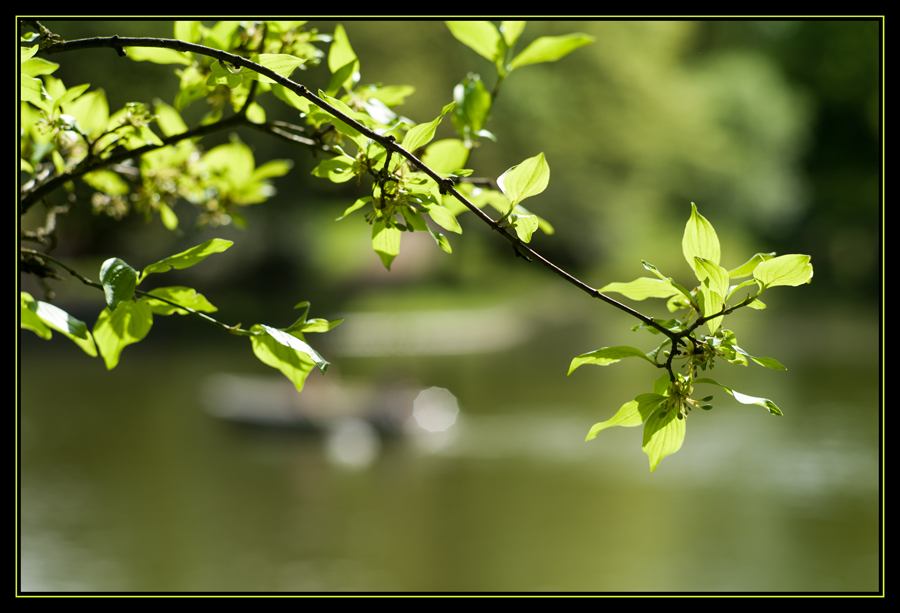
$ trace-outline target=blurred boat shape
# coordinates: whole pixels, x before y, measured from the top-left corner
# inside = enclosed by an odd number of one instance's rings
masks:
[[[400,435],[416,429],[431,432],[447,430],[454,425],[458,412],[456,398],[447,390],[431,387],[426,389],[412,381],[375,383],[361,380],[344,380],[330,373],[325,377],[312,373],[308,378],[302,392],[298,393],[291,382],[280,376],[218,373],[207,378],[201,390],[201,402],[209,414],[224,421],[251,426],[318,432],[331,432],[340,424],[352,421],[365,423],[382,435]]]

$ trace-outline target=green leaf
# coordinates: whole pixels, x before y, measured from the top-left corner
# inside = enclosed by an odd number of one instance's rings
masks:
[[[182,306],[201,312],[215,312],[219,310],[193,288],[181,286],[169,286],[149,290],[149,294],[168,300]],[[174,313],[181,315],[190,314],[186,310],[178,308],[168,303],[152,299],[145,296],[141,300],[146,301],[155,315],[170,315]]]
[[[108,102],[104,90],[98,89],[84,94],[69,102],[65,107],[68,114],[76,118],[78,124],[85,134],[94,136],[116,126],[110,126],[110,118]],[[71,90],[66,92],[67,96]]]
[[[787,368],[774,358],[752,356],[736,345],[731,345],[734,350],[738,353],[753,360],[756,363],[767,368],[775,370],[787,370]]]
[[[215,238],[207,241],[197,246],[159,261],[144,268],[137,283],[140,283],[148,274],[155,273],[165,272],[173,268],[178,269],[182,269],[196,265],[210,255],[225,251],[233,245],[233,241]]]
[[[655,470],[662,458],[678,451],[683,443],[686,431],[686,420],[679,417],[679,411],[675,409],[667,411],[660,407],[650,417],[644,426],[642,450],[648,455],[651,472]]]
[[[152,312],[149,305],[144,300],[123,302],[114,310],[106,308],[100,313],[93,329],[93,337],[109,371],[118,364],[121,352],[127,346],[143,339],[149,331],[152,325]]]
[[[488,21],[447,21],[446,24],[452,35],[458,40],[483,57],[496,64],[502,62],[505,51],[504,41],[495,25]]]
[[[608,420],[595,424],[590,430],[585,440],[591,440],[596,437],[599,432],[609,427],[617,426],[630,427],[637,426],[645,422],[659,405],[666,400],[666,396],[654,393],[640,394],[635,399],[624,404],[613,417]]]
[[[465,138],[467,143],[474,141],[489,118],[492,105],[491,95],[478,75],[470,75],[455,87],[453,93],[456,104],[451,119],[458,134]]]
[[[681,293],[668,280],[660,279],[653,279],[643,277],[627,283],[615,282],[608,284],[598,291],[605,293],[610,292],[619,293],[633,300],[643,300],[647,298],[666,298]]]
[[[696,271],[696,264],[695,257],[700,257],[719,265],[721,255],[719,240],[713,227],[708,220],[698,213],[696,205],[691,202],[692,212],[686,225],[682,244],[684,256],[691,268]]]
[[[813,268],[810,262],[811,257],[807,255],[791,254],[774,258],[760,264],[753,271],[754,278],[758,280],[762,289],[775,286],[798,286],[805,283],[810,283],[813,276]]]
[[[52,304],[35,300],[26,292],[20,292],[21,320],[20,326],[33,331],[44,339],[51,338],[51,329],[58,331],[71,340],[90,356],[95,357],[97,353],[94,341],[85,323]]]
[[[114,310],[122,303],[132,299],[137,282],[137,271],[119,258],[110,258],[103,263],[100,272],[100,281],[103,286],[108,307]]]
[[[324,92],[320,91],[318,96],[326,102],[342,113],[364,125],[374,122],[370,117],[363,113],[356,112],[346,104],[340,100],[331,96]],[[332,123],[337,131],[349,137],[357,146],[361,151],[366,148],[367,137],[363,136],[358,130],[336,117],[329,115],[329,119]]]
[[[173,107],[156,98],[154,101],[154,113],[157,119],[157,124],[165,136],[171,136],[176,134],[180,134],[187,131],[187,127],[180,113]]]
[[[124,47],[127,57],[133,61],[147,61],[159,64],[181,64],[189,66],[193,63],[188,54],[171,49],[165,48],[143,47]]]
[[[251,61],[277,73],[284,78],[289,78],[292,72],[299,66],[305,63],[305,59],[286,54],[258,54],[251,56]],[[274,80],[262,74],[251,71],[248,77],[256,79],[263,83],[275,83]]]
[[[31,77],[37,77],[43,75],[51,74],[59,68],[59,64],[47,60],[39,57],[33,57],[20,63],[21,74]]]
[[[401,231],[392,224],[388,226],[385,220],[378,220],[373,223],[372,245],[374,251],[378,254],[386,268],[390,271],[390,266],[394,258],[399,254],[401,238]]]
[[[347,208],[344,212],[340,217],[336,218],[336,222],[346,217],[353,212],[364,206],[373,200],[373,197],[368,196],[357,199],[354,204]]]
[[[517,204],[526,198],[539,194],[545,190],[549,182],[550,169],[542,152],[536,156],[527,159],[520,164],[509,169],[497,179],[497,184],[510,202],[510,213]]]
[[[707,378],[694,379],[694,384],[704,383],[716,385],[720,387],[732,395],[735,399],[744,404],[754,404],[765,407],[772,415],[784,415],[774,402],[765,398],[749,396],[733,390],[721,384],[714,380]]]
[[[347,85],[346,90],[350,91],[355,83],[359,81],[359,62],[357,56],[350,43],[348,37],[344,28],[340,23],[335,28],[333,41],[329,51],[327,63],[330,71],[333,75],[349,64],[353,64],[356,68],[348,72],[348,78],[340,84]]]
[[[557,36],[542,36],[532,42],[519,54],[513,59],[509,66],[509,71],[532,64],[556,61],[580,47],[591,43],[596,39],[592,36],[580,32],[567,35]]]
[[[464,168],[468,158],[469,150],[461,140],[457,139],[443,139],[430,144],[422,158],[422,162],[436,172],[442,174],[448,174],[455,170]]]
[[[44,88],[42,82],[38,79],[28,76],[24,74],[20,74],[20,92],[21,100],[25,102],[30,102],[43,108],[51,100],[49,95]]]
[[[30,294],[26,292],[20,292],[20,328],[31,330],[40,337],[46,340],[52,339],[52,334],[51,330],[36,313],[37,306],[36,302]]]
[[[511,48],[515,44],[522,32],[525,28],[527,23],[526,21],[502,21],[499,30],[507,46]]]
[[[647,354],[636,348],[628,346],[617,346],[613,347],[603,348],[595,351],[580,355],[573,359],[567,374],[571,374],[575,369],[585,364],[593,364],[603,366],[620,361],[622,359],[630,357],[640,357],[655,365],[655,363]]]
[[[422,202],[423,209],[432,219],[436,223],[446,230],[454,232],[458,234],[462,234],[462,229],[453,213],[448,209],[435,201],[430,200]]]
[[[296,337],[283,331],[261,324],[255,324],[249,329],[253,333],[250,337],[254,353],[260,361],[267,365],[277,369],[293,382],[298,391],[302,391],[305,380],[310,371],[317,366],[324,373],[328,366],[328,362],[323,359],[315,350],[303,341]]]
[[[408,131],[404,137],[402,144],[403,148],[410,152],[413,152],[420,147],[430,142],[434,137],[437,128],[444,116],[454,108],[456,102],[452,102],[443,107],[441,114],[434,120],[426,124],[421,124],[414,127]]]
[[[751,275],[758,265],[772,258],[776,255],[774,251],[769,253],[757,253],[749,260],[740,266],[728,272],[731,279],[740,278]]]
[[[355,59],[353,59],[333,73],[325,92],[328,96],[333,96],[337,94],[344,83],[351,81],[351,77],[356,72],[359,62]]]
[[[729,275],[727,271],[717,264],[707,259],[695,256],[695,272],[700,284],[699,289],[702,299],[703,316],[708,316],[721,311],[724,306],[724,298],[727,294],[729,287],[728,283]],[[722,317],[716,317],[707,322],[710,332],[715,333],[722,321]]]
[[[660,279],[668,283],[679,292],[680,292],[683,297],[686,298],[689,304],[693,304],[693,298],[689,290],[688,290],[683,286],[675,282],[672,278],[664,276],[654,265],[642,260],[642,264],[644,268],[651,271]]]
[[[514,213],[509,216],[510,222],[510,226],[514,228],[520,240],[526,243],[530,242],[533,233],[537,230],[539,223],[537,216],[533,215],[519,215]]]
[[[354,172],[354,160],[348,156],[341,155],[336,157],[322,161],[314,168],[311,174],[314,176],[327,179],[334,183],[341,183],[346,182],[352,179],[357,175]]]

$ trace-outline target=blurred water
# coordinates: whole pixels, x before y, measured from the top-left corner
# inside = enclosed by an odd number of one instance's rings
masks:
[[[152,345],[128,348],[118,369],[106,373],[99,362],[67,352],[60,339],[45,343],[22,337],[20,432],[21,589],[27,591],[572,591],[875,591],[880,581],[879,421],[877,330],[866,328],[852,362],[831,364],[796,350],[788,372],[717,367],[715,375],[740,390],[773,398],[786,413],[782,419],[720,397],[714,411],[690,415],[685,446],[651,474],[640,446],[641,428],[614,428],[585,444],[586,430],[642,390],[648,374],[637,365],[584,369],[566,378],[567,355],[596,348],[576,333],[528,341],[507,351],[459,356],[402,356],[341,359],[340,376],[374,378],[401,374],[452,392],[460,406],[453,426],[431,436],[380,438],[357,423],[330,436],[237,426],[211,417],[200,405],[200,381],[219,370],[256,369],[247,347],[190,349],[161,353]]]

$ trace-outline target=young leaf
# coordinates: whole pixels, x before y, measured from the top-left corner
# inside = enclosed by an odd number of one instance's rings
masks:
[[[260,361],[282,372],[288,379],[292,381],[298,391],[302,391],[305,380],[310,371],[317,365],[324,374],[328,364],[313,348],[296,337],[283,331],[260,324],[255,324],[249,329],[253,333],[250,337],[254,353]]]
[[[774,251],[769,253],[757,253],[745,263],[729,272],[729,275],[731,279],[739,278],[751,275],[756,267],[760,264],[772,258],[776,255]]]
[[[643,300],[647,298],[668,298],[681,292],[666,280],[660,279],[640,278],[628,283],[614,282],[608,284],[598,290],[603,293],[610,292],[619,293],[633,300]]]
[[[695,255],[704,258],[718,265],[720,260],[720,245],[715,230],[708,220],[698,213],[696,205],[691,202],[692,212],[686,225],[682,244],[684,256],[690,266],[696,271]]]
[[[505,44],[495,25],[488,21],[446,21],[446,25],[454,37],[483,57],[496,64],[502,62],[505,51]]]
[[[435,132],[443,117],[454,108],[456,102],[452,102],[443,107],[441,114],[434,120],[428,123],[416,126],[408,131],[404,137],[402,144],[403,148],[410,152],[413,152],[420,147],[428,143],[434,138]]]
[[[667,410],[657,409],[645,423],[643,435],[643,450],[648,455],[651,472],[655,470],[662,458],[678,451],[682,445],[685,437],[686,427],[685,419],[679,419],[679,412],[675,410]]]
[[[752,360],[759,365],[775,370],[786,370],[788,369],[775,359],[773,358],[752,356],[736,345],[732,345],[732,348],[738,353]]]
[[[251,61],[271,70],[283,77],[288,78],[295,68],[305,63],[305,59],[286,54],[256,54],[251,57]],[[273,79],[259,73],[248,71],[247,78],[256,79],[263,83],[276,83]]]
[[[492,104],[492,97],[478,75],[470,75],[455,87],[453,92],[456,105],[451,119],[457,133],[465,139],[467,143],[471,143],[480,132],[489,118]]]
[[[724,306],[724,297],[727,293],[729,276],[727,271],[717,264],[707,259],[695,256],[695,272],[700,283],[699,290],[702,300],[703,316],[708,316],[720,311]],[[722,317],[717,317],[707,322],[711,333],[715,333],[722,321]]]
[[[534,215],[521,215],[513,213],[509,216],[511,228],[514,228],[520,240],[526,243],[530,242],[533,233],[538,227],[538,218]]]
[[[458,234],[462,234],[462,229],[453,213],[448,209],[434,201],[428,200],[422,203],[423,209],[432,219],[436,223],[446,230],[454,232]]]
[[[104,360],[108,370],[112,370],[117,365],[122,351],[126,346],[142,340],[148,333],[152,325],[152,313],[149,305],[144,300],[134,301],[129,300],[120,304],[114,311],[107,307],[100,313],[93,329],[93,336],[97,346]]]
[[[100,281],[104,289],[106,302],[110,309],[116,309],[118,305],[126,301],[130,301],[133,296],[137,281],[137,271],[119,258],[110,258],[103,263],[100,272]]]
[[[601,349],[578,356],[572,360],[569,370],[567,374],[571,374],[576,369],[582,365],[587,364],[593,364],[603,366],[620,361],[622,359],[630,357],[639,357],[644,359],[655,365],[655,362],[640,350],[629,346],[616,346]]]
[[[337,86],[346,85],[348,93],[359,80],[359,71],[360,65],[357,56],[350,43],[344,27],[339,23],[335,28],[333,42],[329,50],[328,61],[328,66],[330,71],[333,75],[341,71],[347,77]],[[349,63],[353,67],[349,70],[344,69]]]
[[[214,312],[219,310],[193,288],[181,286],[170,286],[153,289],[149,291],[151,295],[168,300],[182,306],[201,312]],[[188,311],[176,307],[166,302],[151,299],[145,296],[141,300],[147,302],[154,314],[167,316],[172,314],[187,315]]]
[[[580,32],[567,35],[559,36],[542,36],[532,42],[519,54],[513,59],[509,66],[509,71],[531,64],[556,61],[580,47],[591,43],[596,39],[592,36]]]
[[[183,269],[197,264],[210,255],[225,251],[233,245],[232,241],[222,239],[214,238],[178,254],[168,257],[144,268],[137,283],[139,283],[149,274],[154,273],[165,272],[173,268],[178,269]]]
[[[654,393],[650,394],[642,394],[622,406],[613,417],[608,420],[595,424],[590,430],[585,440],[591,440],[596,437],[599,432],[609,427],[617,426],[632,427],[644,423],[652,413],[667,397],[660,394]]]
[[[502,21],[499,30],[502,35],[507,47],[511,47],[515,44],[522,32],[525,28],[527,23],[526,21]]]
[[[765,398],[749,396],[733,390],[721,384],[714,380],[707,378],[694,379],[694,384],[705,383],[717,385],[732,395],[735,399],[744,404],[754,404],[765,407],[772,415],[784,415],[774,402]]]
[[[35,300],[26,292],[20,292],[21,318],[20,326],[32,330],[43,338],[47,339],[51,338],[51,329],[58,331],[74,342],[91,357],[97,356],[95,344],[84,322],[75,318],[55,305],[41,301]]]
[[[693,304],[693,298],[690,292],[683,286],[675,282],[672,278],[664,276],[654,265],[642,260],[642,264],[645,269],[649,270],[662,280],[668,283],[680,293],[685,298],[686,298],[689,304]]]
[[[193,63],[188,54],[171,49],[163,48],[139,47],[124,47],[128,58],[134,61],[147,61],[159,64],[181,64],[189,66]]]
[[[526,198],[539,194],[545,190],[549,182],[550,169],[542,152],[536,156],[527,159],[520,164],[509,169],[497,179],[497,184],[506,196],[510,203],[509,212],[513,210],[517,204]]]
[[[341,216],[335,219],[338,221],[346,217],[353,212],[357,210],[373,200],[372,196],[368,196],[357,199],[354,204],[347,208]]]
[[[430,144],[422,158],[422,162],[438,173],[447,174],[455,170],[464,168],[468,158],[469,150],[461,140],[457,139],[443,139]]]
[[[813,275],[813,268],[810,262],[811,257],[807,255],[791,254],[774,258],[760,264],[753,271],[754,278],[758,280],[762,289],[779,285],[796,286],[811,282]]]
[[[378,220],[373,223],[372,245],[374,251],[378,254],[386,268],[390,271],[390,266],[394,258],[399,254],[401,238],[401,231],[393,225],[389,225],[383,220]]]

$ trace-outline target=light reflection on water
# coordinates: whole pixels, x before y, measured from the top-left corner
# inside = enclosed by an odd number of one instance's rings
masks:
[[[497,371],[498,358],[401,362],[422,381],[452,390],[459,400],[460,415],[442,438],[374,438],[353,425],[351,452],[366,456],[354,470],[335,460],[334,438],[272,430],[247,429],[217,421],[200,409],[190,353],[162,358],[133,349],[115,372],[57,369],[57,386],[41,386],[37,357],[27,352],[22,356],[21,447],[21,578],[23,590],[199,591],[684,591],[864,591],[878,589],[878,390],[831,388],[813,394],[821,369],[794,369],[789,378],[762,379],[787,416],[772,418],[763,408],[724,403],[709,413],[690,416],[686,445],[651,474],[640,446],[641,428],[612,428],[585,444],[586,429],[612,412],[630,391],[628,368],[613,390],[581,389],[577,380],[545,376],[547,389],[530,388],[518,394],[512,374]],[[490,371],[512,382],[503,394],[475,386],[470,373]],[[385,360],[349,360],[344,373],[362,375],[385,368]],[[73,392],[76,380],[89,387],[87,392]],[[751,394],[758,384],[751,377],[744,388]],[[522,380],[535,381],[536,373],[524,372]]]

